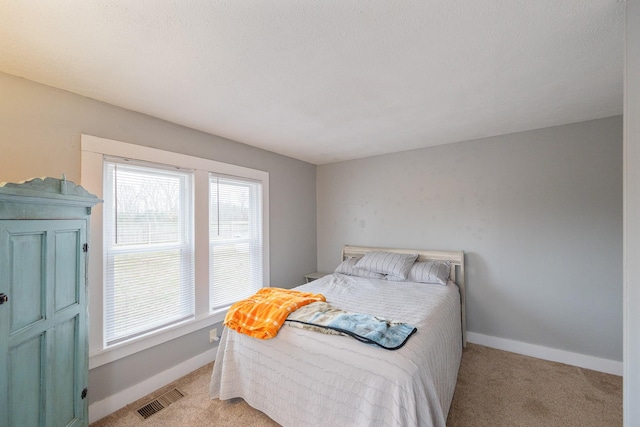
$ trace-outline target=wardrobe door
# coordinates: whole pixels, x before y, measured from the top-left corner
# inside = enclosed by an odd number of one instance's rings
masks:
[[[87,425],[87,404],[85,387],[87,383],[87,324],[85,276],[86,220],[0,220],[0,292],[6,296],[0,298],[0,354],[0,407],[7,409],[0,411],[0,426],[40,426],[45,427],[78,426]]]

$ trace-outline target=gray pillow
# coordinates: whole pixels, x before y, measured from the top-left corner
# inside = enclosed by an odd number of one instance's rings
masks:
[[[411,268],[407,277],[407,281],[426,283],[432,283],[446,285],[450,274],[451,264],[449,261],[427,261],[425,262],[415,262]]]
[[[411,268],[418,256],[418,253],[408,254],[396,253],[380,251],[367,252],[356,264],[356,267],[382,274],[393,276],[405,280]]]
[[[355,267],[357,262],[358,262],[358,258],[347,258],[336,268],[334,272],[349,275],[370,278],[383,279],[385,275]]]

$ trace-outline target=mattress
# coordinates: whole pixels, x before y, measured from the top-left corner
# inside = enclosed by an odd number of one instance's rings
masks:
[[[399,350],[387,350],[360,342],[350,337],[326,334],[284,325],[275,338],[268,340],[255,339],[225,328],[222,335],[210,383],[210,397],[225,400],[239,397],[285,427],[312,426],[417,426],[444,427],[455,387],[462,351],[460,298],[457,286],[450,281],[445,285],[399,282],[333,274],[295,288],[305,292],[322,293],[333,306],[347,311],[365,313],[411,324],[418,330]]]

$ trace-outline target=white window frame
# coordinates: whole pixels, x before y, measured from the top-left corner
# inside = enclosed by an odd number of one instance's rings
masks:
[[[255,211],[252,207],[249,211],[248,236],[239,236],[225,237],[221,239],[212,238],[212,232],[210,228],[209,245],[209,267],[216,258],[212,256],[217,248],[226,248],[230,245],[248,245],[251,254],[260,255],[250,248],[263,247],[261,228],[262,217],[261,206],[256,206]],[[233,286],[233,295],[224,294],[217,302],[210,293],[210,310],[216,310],[228,306],[230,299],[239,299],[248,297],[257,291],[258,278],[254,276],[262,271],[263,260],[250,254],[249,275],[249,288],[243,289],[243,285],[239,287]],[[262,200],[262,184],[253,180],[232,176],[210,173],[210,191],[212,179],[222,180],[224,185],[225,179],[237,188],[243,187],[249,190],[248,200]],[[216,276],[211,270],[209,284],[211,293],[215,295],[216,291],[220,291],[219,285],[224,285],[228,281],[233,281],[233,278],[225,279]],[[218,186],[217,197],[219,203],[221,195]],[[260,233],[256,233],[255,227],[260,227]],[[214,192],[209,192],[212,202]],[[211,202],[209,208],[214,207]],[[221,196],[224,197],[224,191]]]
[[[268,218],[269,206],[269,176],[268,172],[148,147],[82,134],[81,139],[81,183],[85,189],[103,199],[103,156],[113,156],[169,165],[195,170],[194,183],[195,275],[195,315],[194,319],[106,348],[104,346],[103,328],[104,324],[103,249],[103,211],[102,204],[96,205],[92,211],[88,274],[89,280],[89,310],[91,321],[89,325],[89,369],[100,366],[220,322],[225,318],[226,308],[211,312],[209,305],[209,233],[208,229],[209,213],[209,172],[223,174],[256,180],[262,182],[263,286],[269,286],[269,222]]]
[[[147,260],[160,252],[169,250],[177,256],[179,280],[175,285],[179,290],[180,297],[170,301],[163,295],[154,295],[155,301],[148,304],[155,311],[146,316],[124,319],[111,318],[118,310],[115,304],[105,301],[107,322],[106,331],[110,325],[117,336],[106,336],[104,347],[109,347],[175,324],[182,323],[194,316],[195,306],[195,277],[193,215],[193,192],[194,171],[147,162],[110,156],[104,156],[103,165],[111,165],[105,169],[103,190],[110,196],[105,196],[103,211],[108,218],[103,225],[103,250],[105,294],[115,296],[119,287],[127,284],[116,282],[115,274],[116,268],[116,260],[117,256],[143,255]],[[178,209],[178,221],[175,239],[168,241],[141,242],[118,244],[116,220],[118,216],[118,207],[116,201],[118,174],[122,172],[137,175],[136,180],[150,173],[154,180],[161,176],[173,180],[179,186]],[[148,292],[141,292],[139,283],[132,289],[138,298],[148,301]],[[165,281],[164,277],[157,278]],[[129,315],[134,313],[126,311]]]

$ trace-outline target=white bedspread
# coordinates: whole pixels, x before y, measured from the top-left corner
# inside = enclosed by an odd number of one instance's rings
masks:
[[[283,426],[417,426],[444,427],[455,387],[462,350],[459,292],[451,281],[448,286],[388,281],[333,274],[296,288],[306,292],[322,293],[333,306],[344,310],[371,314],[415,325],[418,330],[401,349],[392,351],[362,343],[350,337],[325,334],[284,325],[275,338],[261,341],[224,328],[215,362],[210,385],[210,397],[224,400],[239,397]]]

